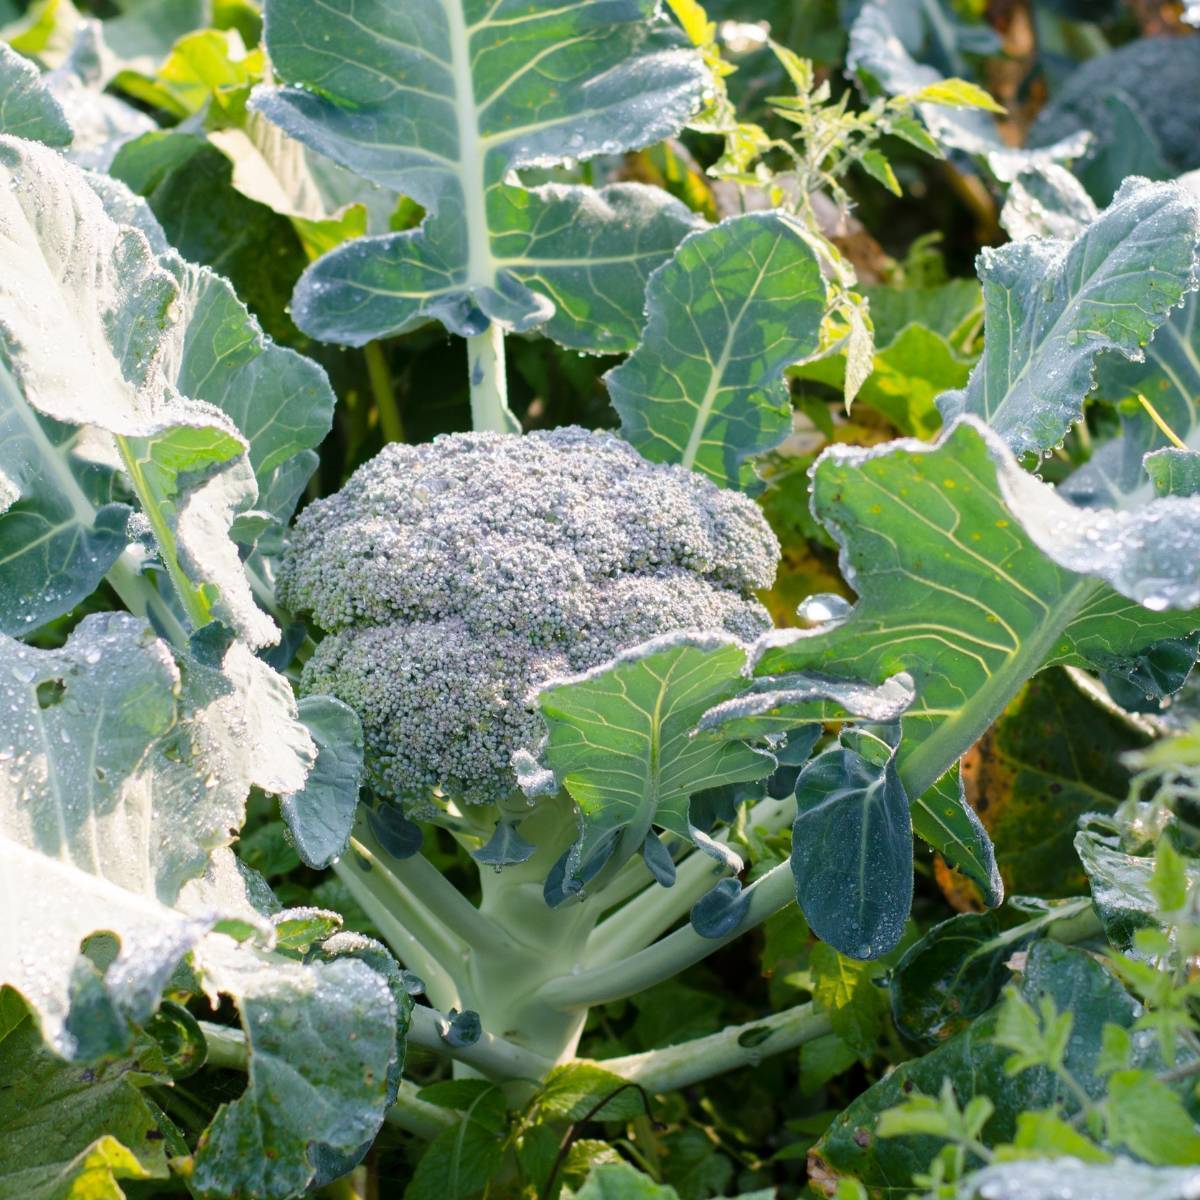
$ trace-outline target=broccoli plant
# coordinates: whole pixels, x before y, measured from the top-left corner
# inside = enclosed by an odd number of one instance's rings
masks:
[[[865,962],[893,956],[892,999],[928,986],[946,949],[936,928],[900,957],[914,892],[914,834],[985,910],[1005,892],[993,844],[964,791],[964,757],[1038,672],[1055,665],[1156,705],[1178,692],[1194,662],[1200,619],[1200,425],[1194,385],[1200,203],[1195,183],[1127,178],[1100,210],[1053,154],[1003,148],[978,93],[913,60],[882,3],[863,4],[852,31],[851,66],[872,94],[863,114],[827,106],[809,67],[787,55],[803,187],[838,186],[851,160],[889,181],[873,150],[881,130],[975,155],[1007,189],[1005,226],[1019,239],[980,254],[985,346],[962,386],[939,395],[940,435],[829,446],[810,469],[811,524],[834,547],[852,600],[818,592],[779,630],[762,604],[781,550],[760,506],[759,459],[793,432],[788,369],[829,350],[828,319],[844,299],[805,202],[708,224],[660,190],[604,178],[603,159],[730,115],[707,25],[686,3],[692,46],[651,0],[429,0],[408,4],[266,0],[264,54],[223,74],[209,138],[235,155],[271,136],[351,207],[287,208],[308,259],[290,310],[306,336],[356,346],[437,322],[466,339],[474,431],[388,446],[332,489],[313,477],[335,396],[318,364],[269,338],[223,277],[175,252],[147,205],[114,178],[84,170],[66,154],[90,152],[53,79],[0,51],[0,754],[0,1063],[29,1062],[34,1085],[0,1097],[0,1172],[19,1153],[25,1192],[62,1195],[89,1171],[104,1186],[181,1171],[196,1196],[292,1197],[329,1185],[364,1159],[385,1122],[431,1141],[414,1194],[465,1196],[506,1171],[518,1190],[556,1195],[572,1134],[546,1152],[539,1113],[576,1124],[650,1093],[682,1087],[832,1034],[861,1045],[820,970],[807,999],[683,1043],[579,1064],[580,1040],[591,1009],[667,982],[795,903],[846,988],[875,989]],[[505,337],[537,330],[573,351],[626,356],[603,377],[620,429],[520,432],[506,403]],[[1143,1018],[1095,963],[1045,943],[1029,952],[1025,982],[998,1017],[1002,1042],[1051,1085],[1044,1112],[1072,1115],[1051,1090],[1077,1070],[1059,1014],[1076,978],[1106,997],[1122,1029]],[[282,904],[235,848],[241,829],[276,799],[293,850],[383,941],[344,931],[337,911]],[[989,1114],[922,1082],[923,1097],[901,1104],[889,1083],[861,1102],[890,1108],[879,1138],[932,1131],[951,1148],[930,1186],[967,1173]],[[970,1020],[995,1001],[1007,955],[1044,934],[1086,936],[1087,900],[1007,923],[970,916]],[[180,45],[162,80],[126,67],[133,92],[197,117],[185,64],[226,38]],[[1154,920],[1190,903],[1185,869],[1159,844]],[[1165,1030],[1191,1018],[1132,957],[1122,968]],[[421,1097],[403,1075],[409,1043],[452,1062],[455,1075]],[[401,228],[363,233],[378,195],[410,202]],[[245,1089],[187,1090],[197,1064],[244,1073]],[[1119,1061],[1145,1089],[1172,1082],[1142,1047]],[[133,169],[194,133],[153,131],[124,164]],[[1095,388],[1118,410],[1097,447],[1084,405]],[[1040,474],[1069,438],[1088,447],[1052,487]],[[837,1173],[862,1165],[837,1129],[819,1151]],[[1078,851],[1091,876],[1111,846],[1088,823]],[[108,1114],[72,1124],[69,1082]],[[6,1116],[15,1104],[57,1134],[39,1141]],[[478,878],[440,869],[449,844],[473,860]],[[950,1025],[896,1021],[903,1035],[930,1042]],[[1107,1120],[1113,1105],[1088,1091],[1084,1119]],[[812,143],[832,132],[850,141],[835,153]],[[1139,947],[1174,954],[1167,934]]]

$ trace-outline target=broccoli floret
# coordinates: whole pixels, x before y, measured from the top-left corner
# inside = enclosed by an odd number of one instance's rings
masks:
[[[780,547],[754,502],[681,467],[652,464],[611,434],[568,428],[520,436],[482,433],[447,435],[420,446],[393,444],[356,472],[338,494],[310,505],[298,519],[279,577],[279,598],[295,611],[308,611],[328,634],[303,669],[302,690],[334,694],[356,709],[364,723],[370,781],[378,791],[419,809],[434,789],[471,803],[502,799],[515,788],[512,753],[536,748],[543,731],[530,694],[549,678],[597,666],[621,651],[665,632],[689,629],[722,630],[748,642],[771,625],[753,592],[772,583]]]

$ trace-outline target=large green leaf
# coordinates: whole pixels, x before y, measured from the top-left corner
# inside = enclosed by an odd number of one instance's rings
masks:
[[[267,0],[265,41],[274,69],[288,86],[258,89],[251,103],[294,138],[372,181],[413,198],[430,213],[419,229],[346,243],[315,263],[300,281],[292,304],[298,325],[317,338],[355,345],[435,319],[464,336],[480,333],[493,321],[512,331],[539,327],[566,346],[589,351],[631,350],[640,324],[646,275],[664,261],[697,219],[660,191],[619,184],[599,191],[555,184],[525,190],[511,172],[647,145],[677,132],[700,104],[708,78],[697,54],[683,48],[653,0],[563,5],[550,0],[423,0],[401,7],[379,0],[312,5],[304,0]]]
[[[708,475],[718,484],[756,492],[763,487],[749,458],[779,444],[791,431],[791,404],[782,369],[817,352],[827,295],[819,263],[802,226],[784,213],[770,212],[734,218],[686,238],[671,261],[653,274],[646,293],[647,325],[640,344],[631,357],[605,377],[614,406],[622,419],[621,434],[651,460],[677,463]]]
[[[240,1010],[251,1052],[248,1093],[220,1113],[198,1149],[192,1183],[208,1195],[294,1196],[358,1153],[375,1134],[395,1093],[408,1009],[397,967],[381,948],[360,939],[330,938],[300,961],[270,949],[275,932],[287,929],[288,913],[268,922],[259,908],[274,898],[257,895],[228,847],[242,823],[251,786],[276,795],[302,789],[315,752],[288,685],[243,645],[202,634],[178,661],[141,621],[124,613],[87,616],[62,650],[39,651],[7,638],[0,642],[0,754],[7,765],[0,783],[0,894],[6,917],[0,948],[0,981],[24,997],[52,1048],[66,1057],[86,1059],[121,1053],[156,1006],[167,980],[186,953],[214,1008],[226,994]]]
[[[0,41],[0,133],[33,139],[59,148],[71,143],[72,131],[59,103],[45,86],[35,66]]]
[[[987,1096],[996,1107],[983,1132],[988,1146],[1013,1139],[1018,1113],[1062,1103],[1070,1110],[1077,1102],[1060,1079],[1041,1066],[1010,1077],[1004,1068],[1011,1052],[994,1041],[997,1009],[993,1009],[930,1053],[901,1064],[859,1096],[833,1123],[811,1154],[832,1175],[853,1175],[869,1188],[871,1196],[899,1200],[912,1194],[914,1174],[925,1169],[943,1143],[938,1138],[922,1135],[878,1138],[876,1128],[880,1113],[899,1104],[914,1091],[936,1096],[947,1077],[960,1097]],[[1051,998],[1059,1012],[1072,1012],[1074,1020],[1066,1052],[1066,1065],[1084,1090],[1095,1099],[1105,1087],[1097,1071],[1102,1028],[1107,1022],[1129,1029],[1141,1010],[1115,977],[1084,951],[1041,940],[1031,948],[1020,985],[1020,991],[1035,1007],[1042,996]],[[1134,1033],[1135,1053],[1144,1059],[1153,1053],[1151,1035]]]
[[[294,338],[297,332],[286,310],[294,284],[309,261],[290,221],[237,191],[233,184],[235,166],[223,152],[200,135],[176,130],[151,132],[120,147],[109,173],[144,198],[163,228],[169,243],[188,261],[214,266],[226,277],[266,330],[277,339]]]
[[[11,582],[0,605],[0,627],[13,633],[29,630],[67,610],[95,587],[125,545],[124,508],[110,503],[136,493],[163,562],[194,626],[219,616],[256,646],[278,637],[273,624],[256,606],[238,552],[227,532],[235,517],[274,489],[279,472],[291,472],[328,429],[334,399],[319,367],[269,341],[223,280],[147,240],[145,231],[162,238],[143,214],[136,229],[111,218],[104,204],[131,204],[110,181],[98,195],[84,175],[36,143],[0,138],[0,177],[24,185],[0,189],[10,241],[0,292],[0,502],[0,554]]]
[[[696,843],[725,862],[731,852],[700,833],[689,821],[689,797],[701,789],[766,777],[775,769],[773,755],[714,733],[694,733],[703,714],[744,688],[745,647],[727,636],[673,634],[654,639],[579,677],[553,682],[538,692],[538,704],[550,731],[542,756],[560,785],[568,791],[578,807],[581,833],[563,865],[562,892],[569,895],[603,870],[607,878],[661,829]]]
[[[155,122],[144,112],[104,89],[115,69],[114,56],[105,42],[99,21],[85,20],[77,27],[69,53],[61,64],[43,77],[44,85],[57,101],[72,132],[71,144],[63,151],[69,160],[84,168],[99,171],[106,171],[120,146],[127,141],[156,128]]]
[[[1193,292],[1158,330],[1147,347],[1144,362],[1128,361],[1115,354],[1102,355],[1097,368],[1098,395],[1111,402],[1130,401],[1139,394],[1145,394],[1168,427],[1194,450],[1200,443],[1200,415],[1196,406],[1200,391],[1200,292]],[[1124,408],[1125,436],[1102,448],[1093,460],[1069,482],[1072,490],[1091,501],[1118,502],[1145,483],[1144,458],[1148,452],[1168,446],[1166,435],[1140,408],[1130,411]],[[1194,173],[1178,181],[1200,203],[1200,173]]]
[[[1131,180],[1120,189],[1111,205],[1070,242],[1024,240],[982,254],[979,269],[984,291],[986,340],[984,353],[964,391],[946,394],[939,403],[948,422],[964,412],[978,415],[1003,435],[1015,452],[1046,450],[1061,441],[1071,424],[1081,416],[1083,397],[1089,392],[1096,354],[1109,349],[1137,359],[1155,331],[1195,285],[1200,223],[1200,199],[1183,186]]]
[[[961,913],[934,926],[906,951],[888,978],[892,1012],[896,1026],[909,1042],[929,1051],[966,1027],[994,1004],[1011,975],[1007,963],[1048,924],[1083,910],[1090,902],[1078,899],[1058,907],[1048,906],[1046,912],[1003,932],[994,913]]]
[[[246,797],[252,784],[274,794],[302,788],[314,748],[298,718],[289,685],[237,642],[213,655],[213,666],[191,659],[183,669],[143,622],[122,613],[87,616],[62,650],[40,651],[4,637],[0,643],[0,748],[7,762],[0,780],[0,848],[7,934],[0,948],[0,979],[26,997],[50,1043],[62,1054],[89,1058],[124,1045],[128,1024],[148,1017],[171,970],[214,920],[211,910],[192,916],[173,908],[185,883],[203,873],[213,849],[228,844],[243,820]],[[99,931],[118,935],[122,948],[115,962],[102,973],[79,956],[80,941]]]
[[[878,683],[902,671],[912,676],[917,698],[901,719],[905,734],[896,759],[907,795],[920,796],[939,779],[1003,709],[1024,680],[1053,661],[1092,666],[1109,658],[1124,658],[1165,637],[1189,631],[1200,619],[1194,612],[1148,612],[1098,579],[1064,569],[1041,546],[1060,552],[1066,537],[1060,526],[1075,520],[1076,511],[1044,484],[1021,471],[994,433],[964,417],[933,447],[903,441],[874,450],[834,447],[814,467],[813,508],[840,543],[843,574],[860,595],[849,617],[804,631],[777,631],[761,640],[755,671],[763,675],[809,670]],[[1091,540],[1083,533],[1093,557],[1074,545],[1064,557],[1096,576],[1128,582],[1147,546]],[[1179,500],[1164,500],[1141,509],[1161,521],[1163,542],[1188,536],[1185,514],[1173,522]],[[1173,596],[1195,585],[1181,576]],[[1147,580],[1138,578],[1129,589],[1139,593]]]
[[[199,954],[206,984],[214,998],[221,992],[236,997],[249,1048],[248,1084],[243,1096],[220,1109],[197,1147],[190,1183],[199,1195],[216,1199],[235,1194],[280,1197],[299,1195],[315,1180],[326,1183],[327,1163],[340,1175],[372,1141],[395,1091],[398,1004],[385,976],[357,958],[334,956],[325,961],[303,963],[276,956],[250,954],[231,940],[214,934]]]
[[[51,1200],[121,1196],[116,1179],[165,1178],[168,1173],[162,1133],[139,1088],[161,1076],[152,1045],[139,1044],[139,1055],[120,1058],[84,1071],[55,1057],[44,1045],[35,1024],[27,1018],[0,1041],[0,1138],[0,1197],[25,1200]]]
[[[1110,169],[1091,178],[1094,167],[1111,155],[1122,168],[1157,161],[1168,176],[1200,167],[1200,150],[1193,135],[1200,112],[1200,45],[1192,38],[1146,38],[1135,38],[1114,51],[1087,57],[1052,93],[1029,132],[1030,144],[1041,145],[1086,129],[1094,140],[1080,173],[1089,186],[1109,181],[1112,188],[1122,177]],[[1148,136],[1148,146],[1123,145],[1140,128]],[[1094,192],[1099,203],[1108,197]]]

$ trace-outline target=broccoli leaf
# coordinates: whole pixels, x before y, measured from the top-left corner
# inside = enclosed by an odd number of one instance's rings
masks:
[[[203,842],[218,843],[227,814],[216,811],[208,818],[188,810],[194,797],[181,790],[151,806],[158,771],[171,772],[164,752],[178,716],[179,671],[169,651],[136,619],[118,614],[87,617],[61,651],[36,651],[4,637],[0,644],[3,668],[0,742],[10,767],[0,778],[0,874],[11,936],[0,958],[0,980],[24,995],[51,1045],[63,1056],[91,1057],[125,1048],[129,1021],[145,1020],[175,965],[210,923],[168,908],[179,888],[179,864],[206,858]],[[122,952],[105,976],[79,954],[80,941],[99,930],[118,935]],[[131,835],[140,828],[149,834],[140,844]]]
[[[1054,91],[1029,132],[1030,145],[1041,146],[1083,130],[1091,131],[1095,153],[1080,172],[1089,187],[1102,182],[1113,188],[1120,179],[1118,169],[1157,162],[1168,176],[1200,167],[1195,131],[1200,108],[1200,43],[1193,37],[1164,38],[1146,37],[1133,40],[1111,52],[1087,58]],[[1093,178],[1093,169],[1110,156],[1116,161]],[[1141,145],[1127,143],[1140,132],[1144,135]],[[1103,204],[1108,196],[1092,193]]]
[[[983,903],[990,908],[998,907],[1004,900],[1004,886],[998,867],[995,848],[978,815],[966,799],[960,763],[956,763],[938,782],[912,801],[912,821],[914,832],[937,852],[949,866],[963,875],[978,888]]]
[[[347,849],[353,825],[363,767],[364,738],[361,723],[355,711],[332,696],[305,696],[298,703],[299,715],[316,743],[317,757],[302,790],[281,797],[281,810],[292,841],[304,862],[315,868],[326,867]]]
[[[116,1179],[166,1178],[168,1173],[163,1139],[152,1111],[140,1093],[140,1086],[164,1076],[152,1045],[140,1044],[136,1054],[100,1064],[85,1073],[55,1057],[44,1045],[34,1022],[27,1018],[0,1040],[0,1077],[7,1082],[0,1092],[0,1194],[37,1200],[88,1195],[120,1197]]]
[[[900,673],[877,686],[812,674],[786,675],[761,681],[735,697],[711,708],[697,725],[700,731],[718,730],[728,737],[749,739],[772,734],[785,733],[804,725],[821,725],[827,722],[854,720],[882,723],[894,722],[914,700],[912,680]]]
[[[236,998],[250,1053],[248,1085],[242,1096],[219,1109],[195,1153],[190,1184],[199,1196],[219,1198],[239,1193],[273,1197],[294,1196],[349,1169],[369,1146],[394,1095],[398,1069],[397,1034],[406,1028],[387,978],[366,961],[343,955],[307,964],[261,953],[254,956],[228,938],[214,935],[203,946],[200,959],[207,988]]]
[[[767,777],[775,767],[773,755],[714,733],[695,732],[703,713],[742,690],[746,648],[727,636],[668,634],[650,641],[581,676],[551,682],[539,691],[537,701],[550,731],[542,757],[578,806],[581,833],[562,866],[562,879],[548,885],[548,894],[568,896],[601,874],[597,887],[637,852],[656,826],[694,843],[725,862],[731,853],[695,829],[689,818],[689,797],[704,788]]]
[[[71,141],[72,131],[61,106],[46,87],[35,66],[0,41],[0,133],[32,139],[54,147],[67,146]]]
[[[878,958],[900,942],[913,893],[912,828],[908,800],[896,769],[895,750],[882,739],[864,731],[852,730],[842,734],[841,744],[817,756],[801,772],[796,784],[797,816],[794,823],[791,861],[798,903],[811,928],[824,941],[856,959]]]
[[[1075,176],[1059,164],[1047,164],[1039,169],[1020,172],[1011,183],[999,221],[1015,241],[1036,237],[1064,241],[1074,240],[1098,217],[1098,210]]]
[[[267,0],[265,41],[274,68],[288,86],[257,88],[250,103],[286,133],[369,180],[413,198],[430,214],[417,230],[358,239],[332,250],[304,273],[292,306],[299,327],[323,340],[356,345],[436,319],[463,336],[480,334],[492,323],[518,332],[539,326],[565,346],[598,353],[632,349],[640,323],[646,277],[699,220],[659,190],[620,184],[597,191],[573,185],[519,186],[511,172],[643,146],[675,133],[700,105],[708,77],[698,55],[687,49],[659,14],[657,0],[634,0],[614,5],[425,0],[402,8],[385,3],[312,5],[303,0]]]
[[[76,29],[69,53],[61,64],[43,78],[44,84],[59,104],[72,131],[71,143],[63,153],[78,166],[97,171],[107,171],[121,144],[157,128],[155,122],[139,109],[104,90],[115,69],[114,57],[104,40],[99,21],[85,20]]]
[[[168,979],[186,953],[214,1008],[225,994],[237,1003],[250,1041],[250,1086],[246,1095],[220,1111],[197,1152],[192,1184],[203,1194],[226,1195],[249,1190],[264,1197],[291,1197],[354,1157],[373,1138],[395,1093],[409,1001],[395,963],[375,944],[335,934],[301,961],[269,949],[275,930],[260,912],[275,903],[263,884],[255,884],[229,851],[252,785],[272,794],[299,791],[315,754],[287,683],[239,643],[204,632],[178,661],[142,622],[126,613],[86,616],[62,650],[41,651],[4,637],[0,650],[0,754],[9,764],[0,784],[0,886],[11,935],[0,949],[0,984],[12,986],[27,1002],[51,1046],[66,1058],[90,1059],[122,1053],[156,1006]],[[280,947],[292,940],[286,912],[275,919]],[[309,941],[326,936],[328,925],[317,921]]]
[[[292,474],[301,451],[318,443],[331,422],[333,396],[321,368],[267,340],[223,279],[164,250],[152,218],[142,212],[136,229],[109,216],[104,206],[120,203],[125,218],[133,201],[111,182],[95,189],[84,174],[34,143],[0,137],[0,193],[12,245],[0,289],[0,542],[12,582],[0,604],[0,629],[23,633],[62,613],[92,591],[126,545],[124,500],[132,488],[149,523],[159,555],[194,628],[219,616],[255,646],[278,639],[273,623],[255,606],[246,574],[228,531],[235,517],[275,488],[279,474]]]
[[[1159,640],[1200,626],[1200,612],[1164,610],[1176,601],[1190,605],[1197,585],[1195,554],[1176,554],[1191,567],[1146,569],[1146,563],[1172,543],[1177,550],[1197,525],[1185,499],[1154,500],[1128,514],[1147,535],[1145,541],[1124,531],[1106,541],[1105,513],[1074,509],[1044,484],[1022,471],[996,436],[970,417],[960,419],[934,447],[903,441],[873,451],[834,446],[813,468],[813,508],[840,543],[843,574],[860,595],[849,617],[810,630],[769,633],[761,641],[755,671],[763,676],[805,670],[879,683],[903,670],[912,677],[917,698],[900,719],[905,733],[897,754],[899,778],[910,798],[924,794],[991,723],[1024,680],[1053,661],[1093,667],[1101,658],[1126,657]],[[1164,612],[1143,609],[1102,581],[1107,580],[1155,603],[1162,597]]]
[[[705,473],[717,483],[757,493],[763,486],[748,458],[774,447],[791,432],[791,402],[781,373],[786,366],[818,351],[827,293],[819,262],[801,225],[781,212],[741,216],[687,237],[671,261],[651,276],[646,296],[647,324],[641,343],[631,357],[605,377],[614,406],[622,419],[621,434],[651,460],[676,463]]]
[[[3,882],[14,935],[0,955],[0,979],[25,996],[53,1047],[65,1056],[92,1057],[124,1048],[130,1023],[147,1018],[170,971],[213,921],[211,910],[191,916],[173,908],[185,883],[203,873],[213,848],[228,844],[244,817],[245,800],[252,783],[271,793],[299,789],[314,755],[287,683],[237,643],[223,650],[212,667],[190,658],[182,669],[141,620],[125,614],[98,614],[85,618],[62,650],[41,651],[1,638],[0,749],[9,761],[0,783],[0,852]],[[79,955],[80,941],[101,931],[121,937],[121,953],[105,972]]]
[[[1123,185],[1112,203],[1070,243],[1034,240],[1013,243],[981,255],[979,272],[984,288],[986,339],[984,353],[964,391],[948,393],[938,401],[947,423],[966,411],[987,420],[1017,453],[1044,450],[1061,441],[1072,422],[1081,418],[1083,398],[1090,389],[1095,358],[1101,350],[1117,350],[1129,358],[1141,358],[1143,346],[1196,283],[1197,244],[1200,239],[1200,201],[1182,186],[1132,180]]]

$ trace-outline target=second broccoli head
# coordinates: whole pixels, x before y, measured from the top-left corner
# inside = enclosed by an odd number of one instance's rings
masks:
[[[420,812],[434,791],[472,804],[503,799],[517,787],[511,761],[516,750],[536,751],[544,731],[531,697],[546,680],[597,666],[658,634],[684,630],[721,630],[748,642],[771,626],[753,591],[772,584],[780,548],[755,503],[681,467],[652,464],[615,435],[565,428],[523,436],[481,433],[446,435],[424,445],[391,445],[355,473],[338,494],[310,505],[299,518],[279,578],[279,596],[294,611],[308,611],[328,634],[303,669],[302,689],[340,697],[360,714],[366,736],[368,780],[376,790]]]

